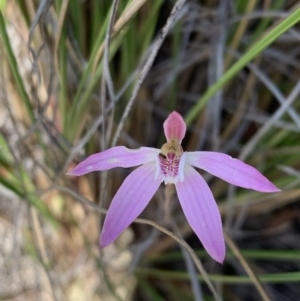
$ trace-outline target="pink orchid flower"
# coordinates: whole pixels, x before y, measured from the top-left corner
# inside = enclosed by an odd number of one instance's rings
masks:
[[[137,218],[147,205],[157,190],[162,182],[175,185],[179,200],[186,217],[191,227],[202,243],[207,252],[218,262],[222,263],[225,257],[225,246],[220,212],[208,185],[200,174],[196,171],[194,167],[202,169],[234,185],[262,192],[274,192],[281,191],[257,170],[239,160],[222,153],[205,151],[187,152],[183,151],[181,144],[186,132],[186,125],[181,115],[174,111],[169,116],[164,123],[164,130],[167,141],[160,149],[144,147],[132,150],[120,145],[90,156],[68,173],[69,175],[80,176],[93,171],[108,170],[117,167],[126,168],[141,165],[126,178],[114,197],[107,213],[100,238],[100,247],[104,247],[110,244]]]

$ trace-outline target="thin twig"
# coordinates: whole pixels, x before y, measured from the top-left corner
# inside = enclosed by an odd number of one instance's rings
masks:
[[[293,103],[297,98],[300,92],[300,79],[290,94],[283,103],[280,107],[264,125],[248,142],[244,147],[239,157],[239,159],[244,160],[250,155],[252,151],[260,140],[273,126],[288,110]]]
[[[271,92],[281,105],[285,102],[285,98],[286,98],[279,89],[274,83],[266,74],[264,71],[259,68],[256,64],[250,63],[247,66],[257,77],[269,90]],[[287,112],[294,121],[297,127],[300,129],[300,119],[297,113],[292,107],[287,107]],[[239,58],[242,56],[237,53],[237,52],[231,49],[230,52],[232,56]]]
[[[241,122],[246,120],[259,124],[263,125],[264,124],[271,118],[271,115],[267,114],[259,113],[251,108],[247,113],[247,109],[245,105],[242,109],[244,111],[244,115],[242,117]],[[276,122],[276,124],[274,124],[274,128],[288,131],[296,133],[300,133],[300,129],[294,123],[281,120]],[[238,105],[238,107],[235,105],[231,107],[231,105],[227,104],[225,111],[230,113],[233,114],[239,114],[238,109],[239,111],[240,105]],[[222,151],[227,152],[223,149],[228,149],[228,141],[227,144],[222,149]],[[238,124],[237,122],[235,130],[239,127],[237,127]],[[294,108],[289,108],[292,109]]]
[[[141,73],[134,88],[130,99],[126,107],[122,117],[115,134],[113,139],[112,146],[115,146],[120,136],[120,134],[124,126],[126,120],[128,116],[141,86],[153,63],[156,56],[166,36],[175,22],[179,13],[186,1],[187,0],[178,0],[174,6],[168,19],[158,38],[154,44],[153,49],[141,72]]]
[[[176,56],[175,61],[170,61],[172,62],[167,61],[164,63],[165,69],[169,70],[167,78],[165,75],[163,81],[156,77],[154,73],[153,77],[159,81],[159,85],[155,89],[153,95],[155,99],[160,99],[163,94],[166,90],[175,80],[181,72],[189,66],[192,62],[194,63],[195,58],[202,54],[206,52],[211,53],[205,49],[202,51],[197,50],[193,55],[188,50],[190,40],[194,29],[195,29],[195,25],[196,21],[199,16],[199,12],[196,10],[192,10],[191,5],[186,4],[186,11],[190,14],[188,19],[188,23],[185,30],[183,32],[183,36],[179,46],[178,53]],[[182,9],[182,14],[186,13]],[[158,73],[162,73],[159,71],[158,69]]]
[[[107,28],[104,47],[103,66],[103,73],[101,85],[101,112],[103,121],[105,120],[106,95],[106,84],[110,83],[111,90],[110,92],[114,94],[113,91],[113,85],[110,73],[109,66],[109,51],[110,45],[111,33],[116,15],[119,2],[119,0],[113,0],[112,7],[109,19],[109,23]],[[106,149],[106,142],[105,123],[106,122],[102,122],[102,130],[101,145],[102,151]],[[112,103],[114,103],[114,99],[112,99]],[[110,95],[110,97],[112,96],[114,95]]]
[[[119,0],[113,0],[112,7],[109,19],[109,22],[106,33],[105,42],[103,61],[103,71],[101,87],[101,113],[103,122],[102,123],[101,145],[101,149],[103,152],[106,148],[106,134],[110,135],[106,132],[105,116],[106,100],[106,83],[109,88],[109,93],[112,105],[114,106],[115,100],[115,96],[114,89],[109,67],[109,54],[111,34],[117,11]],[[105,188],[107,177],[107,172],[101,173],[100,182],[101,191],[99,197],[99,205],[102,206],[105,196],[106,192]],[[111,124],[114,117],[111,115]],[[100,219],[99,223],[101,224],[101,214]]]
[[[52,286],[50,278],[48,272],[45,267],[49,266],[49,259],[47,255],[46,248],[42,231],[41,232],[41,227],[40,223],[38,219],[38,215],[36,209],[32,207],[30,207],[30,214],[32,222],[32,228],[34,236],[36,240],[36,246],[37,250],[39,253],[41,262],[44,267],[44,274],[40,276],[43,281],[45,289],[51,301],[57,300],[54,293],[54,289]]]

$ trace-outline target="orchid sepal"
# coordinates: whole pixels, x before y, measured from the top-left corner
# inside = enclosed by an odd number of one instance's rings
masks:
[[[187,159],[187,163],[193,166],[204,170],[215,176],[220,178],[225,181],[233,185],[262,192],[268,193],[281,191],[255,168],[249,165],[238,159],[233,158],[229,155],[217,152],[200,151],[198,152],[188,152]]]
[[[112,243],[137,217],[144,209],[147,205],[157,190],[161,183],[161,180],[155,180],[155,164],[151,162],[143,165],[134,170],[125,180],[113,198],[105,219],[99,243],[100,247],[104,247]]]
[[[159,150],[155,148],[143,147],[136,149],[129,149],[124,146],[117,146],[101,152],[94,154],[90,156],[86,159],[80,163],[72,170],[68,172],[68,175],[79,176],[95,171],[100,171],[107,170],[118,167],[128,168],[148,163],[154,161],[159,153]]]

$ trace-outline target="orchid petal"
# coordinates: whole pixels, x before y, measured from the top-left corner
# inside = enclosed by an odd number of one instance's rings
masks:
[[[195,169],[189,165],[185,165],[185,177],[184,182],[179,182],[175,184],[179,200],[186,217],[191,227],[198,237],[206,250],[214,260],[221,263],[224,261],[225,255],[225,246],[222,228],[222,223],[220,213],[211,191],[207,184],[200,174]]]
[[[168,142],[172,140],[177,140],[180,144],[186,133],[186,125],[181,115],[174,111],[168,117],[165,121],[163,125],[164,127],[165,136],[166,136]]]
[[[204,170],[228,182],[233,185],[262,192],[276,192],[281,191],[273,184],[256,169],[253,167],[245,163],[226,154],[215,152],[188,152],[187,159],[187,163],[193,166]]]
[[[155,160],[159,153],[159,150],[154,148],[142,147],[138,149],[129,149],[123,146],[117,146],[104,151],[99,153],[94,154],[90,156],[86,159],[77,165],[72,171],[68,172],[69,175],[80,176],[86,174],[90,172],[102,170],[108,170],[117,167],[131,167],[136,166],[150,162]]]
[[[144,209],[147,205],[159,187],[161,182],[160,180],[155,179],[155,171],[156,167],[155,163],[149,163],[139,167],[130,174],[125,180],[114,197],[107,213],[104,223],[100,239],[100,247],[104,247],[112,243],[137,217]]]

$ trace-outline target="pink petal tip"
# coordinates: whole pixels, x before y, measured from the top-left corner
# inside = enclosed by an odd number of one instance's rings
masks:
[[[134,170],[125,180],[115,195],[109,208],[105,219],[100,237],[99,246],[103,248],[109,245],[134,221],[147,205],[157,190],[162,180],[155,179],[156,164],[151,162],[143,165]]]
[[[179,114],[175,111],[173,111],[168,117],[165,121],[163,125],[165,134],[166,137],[168,142],[172,140],[177,140],[180,144],[186,133],[186,125],[181,115]]]
[[[208,185],[199,173],[191,166],[187,165],[185,168],[185,177],[184,182],[179,182],[175,185],[180,203],[184,213],[191,227],[201,241],[203,246],[213,259],[220,263],[224,261],[226,251],[222,227],[222,222],[220,213],[211,191]]]

